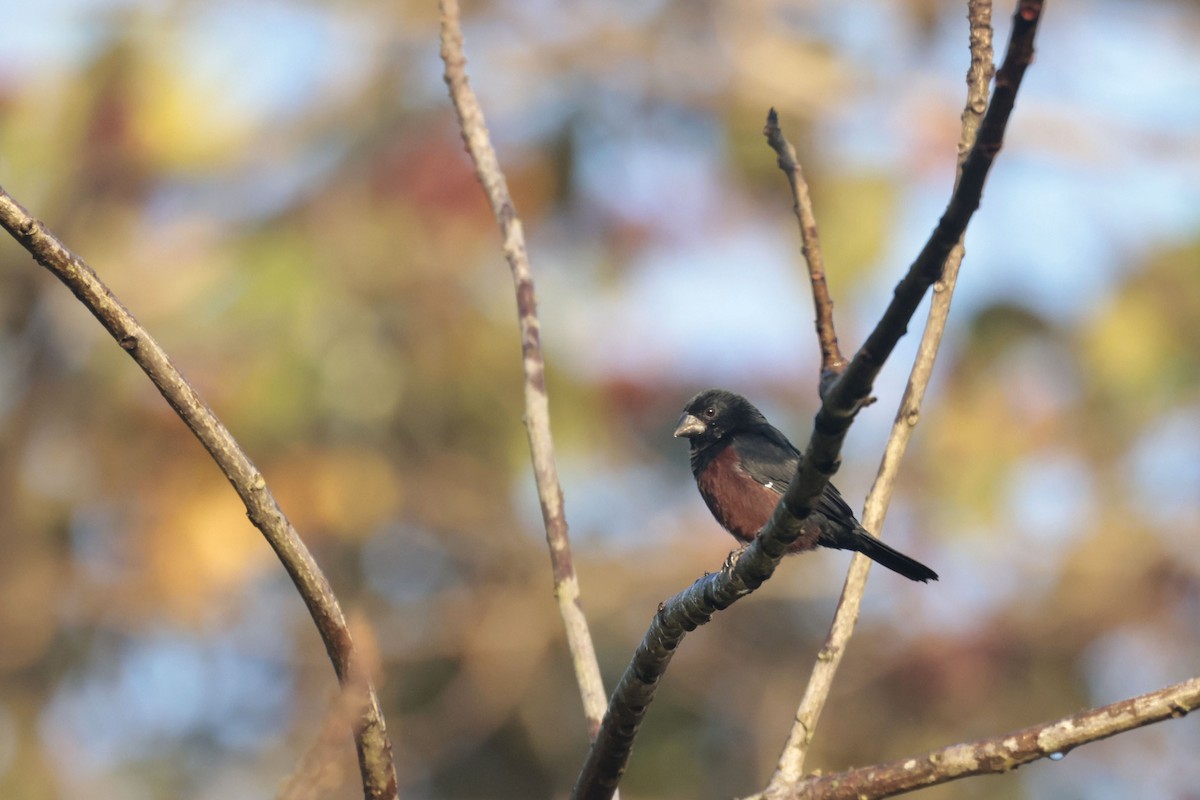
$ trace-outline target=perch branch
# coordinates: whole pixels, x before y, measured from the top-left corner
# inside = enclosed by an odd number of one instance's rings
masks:
[[[439,3],[441,24],[441,56],[445,65],[444,78],[457,114],[465,145],[476,167],[476,173],[495,214],[503,239],[503,251],[511,270],[516,292],[523,356],[525,417],[533,468],[549,548],[556,597],[564,624],[585,714],[589,738],[594,739],[606,707],[605,694],[594,647],[580,602],[580,588],[572,563],[568,529],[563,506],[563,495],[556,466],[545,382],[545,371],[534,285],[521,224],[488,133],[483,112],[468,81],[457,0],[443,0]]]
[[[838,467],[838,454],[854,415],[868,396],[876,376],[902,334],[927,289],[940,278],[943,265],[980,201],[984,181],[998,151],[1019,83],[1031,58],[1033,38],[1042,3],[1022,0],[1018,9],[1003,79],[998,76],[996,93],[981,126],[981,134],[964,163],[963,178],[956,187],[946,211],[927,244],[898,286],[878,325],[842,375],[824,395],[805,454],[787,492],[764,528],[729,568],[703,579],[662,605],[613,694],[603,724],[578,777],[573,796],[579,800],[606,800],[616,787],[628,761],[632,745],[659,682],[684,635],[769,579],[788,545],[800,536],[803,520]]]
[[[224,425],[206,405],[157,343],[83,260],[71,252],[42,222],[34,218],[0,187],[0,224],[42,265],[66,285],[141,368],[213,458],[244,503],[251,522],[259,528],[283,564],[312,615],[343,688],[358,686],[358,658],[344,616],[330,585],[267,486],[264,478]],[[353,726],[366,799],[381,800],[398,796],[391,746],[375,691],[369,680],[363,680],[358,712]]]
[[[758,588],[775,571],[788,541],[798,538],[800,521],[778,511],[763,533],[718,573],[706,575],[681,592],[660,605],[649,627],[615,689],[599,732],[577,779],[572,797],[578,800],[607,800],[616,789],[629,758],[633,743],[659,683],[679,645],[687,633],[710,620],[712,616]]]

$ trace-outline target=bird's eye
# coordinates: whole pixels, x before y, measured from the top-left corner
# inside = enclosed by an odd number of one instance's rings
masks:
[[[707,407],[704,412],[704,416],[710,419],[716,416],[716,411],[715,407]]]

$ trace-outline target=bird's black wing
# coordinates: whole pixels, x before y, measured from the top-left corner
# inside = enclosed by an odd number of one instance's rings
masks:
[[[780,431],[769,425],[735,434],[730,443],[737,455],[741,468],[757,482],[781,494],[786,490],[795,474],[801,455]]]
[[[765,426],[754,431],[738,433],[731,443],[738,455],[742,468],[757,482],[781,494],[785,492],[794,476],[802,455],[779,430],[771,426]],[[855,515],[833,483],[828,483],[814,507],[815,511],[834,521],[857,529],[858,525]]]

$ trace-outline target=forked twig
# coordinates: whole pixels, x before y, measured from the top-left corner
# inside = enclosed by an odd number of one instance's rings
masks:
[[[998,77],[996,90],[981,127],[981,134],[964,163],[963,176],[929,241],[901,281],[878,324],[838,380],[824,394],[803,459],[792,482],[770,520],[732,566],[700,580],[661,607],[614,692],[602,727],[577,779],[573,797],[591,800],[607,800],[620,780],[642,719],[674,652],[687,632],[708,621],[713,614],[753,591],[772,574],[787,546],[801,534],[802,522],[837,468],[840,449],[853,418],[868,396],[877,374],[897,343],[926,291],[940,278],[945,262],[980,202],[983,185],[999,147],[1020,80],[1031,59],[1033,38],[1040,18],[1041,2],[1020,0],[1003,80]]]
[[[950,252],[941,280],[936,284],[927,322],[905,393],[900,403],[875,482],[866,500],[863,521],[864,527],[873,533],[881,530],[901,461],[919,417],[920,408],[939,348],[964,251],[961,236]],[[814,667],[771,783],[772,788],[795,785],[801,779],[805,757],[843,655],[856,623],[871,563],[864,557],[855,557],[852,561],[829,633]],[[994,71],[990,0],[970,0],[968,12],[971,61],[967,75],[968,92],[963,114],[959,148],[959,173],[974,143],[987,104],[988,88]]]

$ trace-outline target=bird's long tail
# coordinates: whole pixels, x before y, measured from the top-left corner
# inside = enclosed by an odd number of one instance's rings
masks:
[[[882,566],[913,581],[926,582],[939,579],[937,573],[920,562],[896,550],[860,528],[849,535],[838,536],[836,542],[828,544],[822,539],[821,544],[839,549],[855,551],[861,553]]]

